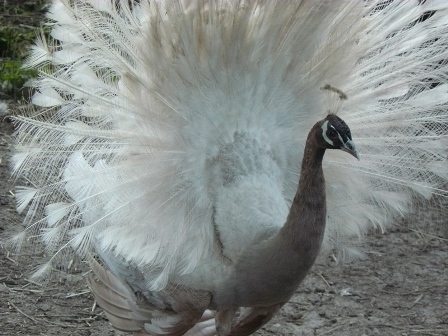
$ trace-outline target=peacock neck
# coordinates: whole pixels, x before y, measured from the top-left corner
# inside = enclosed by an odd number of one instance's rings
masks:
[[[276,236],[271,239],[263,241],[251,248],[247,249],[235,266],[235,278],[233,282],[229,282],[229,290],[216,295],[216,301],[226,305],[230,291],[235,291],[232,303],[238,302],[242,306],[276,304],[287,301],[294,292],[313,264],[319,252],[325,228],[326,209],[325,192],[325,185],[322,167],[322,161],[325,151],[318,143],[318,133],[321,129],[318,123],[311,131],[307,140],[303,159],[299,186],[285,224]]]
[[[319,147],[317,134],[320,130],[320,125],[316,124],[309,133],[304,152],[298,189],[295,196],[286,222],[280,233],[280,238],[295,251],[302,261],[306,263],[305,267],[310,267],[313,263],[320,249],[325,228],[326,212],[326,205],[325,182],[322,166],[322,162],[325,152],[325,148]]]

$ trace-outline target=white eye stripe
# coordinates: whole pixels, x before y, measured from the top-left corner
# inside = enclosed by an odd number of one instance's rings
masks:
[[[328,129],[328,120],[327,120],[322,124],[321,129],[322,127],[322,135],[325,141],[331,145],[334,146],[334,144],[332,140],[328,138],[327,134],[326,133]],[[334,128],[331,124],[330,127]]]

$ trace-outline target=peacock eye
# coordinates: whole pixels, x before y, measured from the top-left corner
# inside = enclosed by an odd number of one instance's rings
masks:
[[[327,132],[328,136],[331,138],[336,137],[337,133],[336,130],[330,127]]]

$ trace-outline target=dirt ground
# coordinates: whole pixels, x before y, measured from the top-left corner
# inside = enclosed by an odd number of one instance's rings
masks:
[[[365,241],[365,248],[370,251],[364,259],[343,266],[328,262],[317,264],[291,300],[271,322],[256,335],[277,335],[329,335],[340,336],[403,335],[448,335],[448,219],[435,215],[426,209],[397,223],[392,232],[372,235]],[[21,335],[48,335],[95,336],[117,335],[111,328],[100,309],[96,306],[86,284],[84,271],[75,269],[71,274],[63,274],[45,284],[38,284],[28,279],[30,274],[44,256],[39,247],[27,246],[19,257],[3,247],[0,251],[0,335],[16,336]],[[11,141],[12,125],[5,118],[0,124],[0,235],[4,236],[13,232],[21,220],[15,211],[15,203],[7,164]],[[418,226],[422,216],[431,216],[433,224],[422,228]]]
[[[365,240],[366,258],[346,265],[337,265],[329,260],[316,264],[293,298],[267,326],[258,332],[258,336],[289,335],[305,336],[312,335],[326,335],[343,336],[398,335],[402,336],[421,335],[435,336],[448,335],[448,219],[435,213],[427,207],[404,219],[398,220],[393,229],[386,234],[373,234]],[[23,335],[46,335],[97,336],[116,335],[102,313],[100,308],[96,306],[86,284],[84,268],[75,269],[69,274],[63,274],[45,284],[38,284],[28,278],[43,257],[41,249],[35,246],[27,246],[19,256],[0,246],[0,335],[14,336]],[[10,235],[22,220],[15,210],[12,182],[8,170],[8,158],[11,142],[12,124],[6,119],[0,120],[0,238]],[[431,225],[421,225],[423,218],[430,218]],[[37,18],[31,17],[24,23],[35,24]],[[23,20],[14,16],[10,17],[22,25]],[[16,5],[16,1],[3,1],[4,4]],[[448,200],[438,206],[448,207]]]

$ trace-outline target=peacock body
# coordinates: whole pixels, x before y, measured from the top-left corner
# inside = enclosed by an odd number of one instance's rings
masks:
[[[201,303],[201,308],[228,309],[243,306],[261,306],[263,301],[244,301],[244,288],[252,286],[261,263],[249,262],[243,270],[240,261],[260,259],[257,248],[282,230],[296,194],[308,131],[329,113],[335,113],[349,124],[362,161],[352,160],[339,151],[328,151],[323,164],[327,210],[322,250],[356,253],[349,242],[375,228],[385,229],[394,217],[408,212],[415,197],[447,196],[448,114],[448,3],[441,1],[355,1],[140,1],[136,3],[109,1],[54,1],[48,15],[52,37],[38,39],[27,64],[40,70],[31,106],[17,117],[17,143],[12,170],[26,185],[17,188],[18,212],[26,210],[25,229],[14,238],[18,244],[29,234],[41,237],[52,259],[36,273],[42,274],[73,251],[85,258],[98,254],[107,267],[105,278],[121,279],[161,302],[176,288],[188,288]],[[265,276],[278,268],[275,258],[264,255]],[[272,305],[284,302],[289,294],[267,301]],[[212,303],[205,293],[214,293],[223,299]]]

